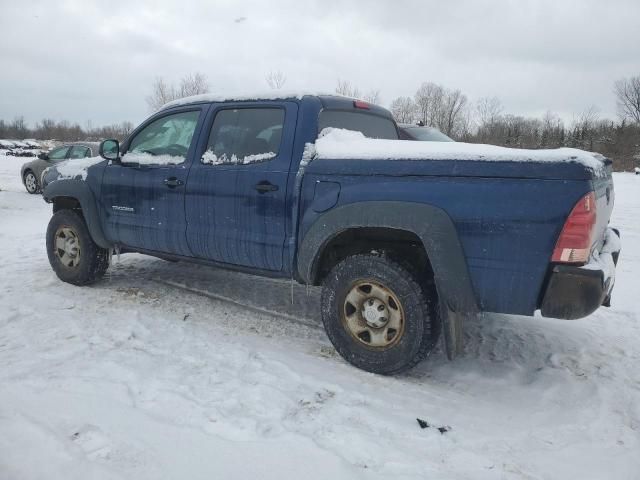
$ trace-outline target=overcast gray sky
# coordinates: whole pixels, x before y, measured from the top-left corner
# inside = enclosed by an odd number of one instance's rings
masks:
[[[461,89],[472,100],[485,96],[499,96],[507,113],[538,115],[550,108],[568,120],[591,104],[597,106],[603,116],[615,117],[616,109],[612,89],[615,79],[640,74],[640,0],[437,1],[277,0],[108,1],[70,0],[66,1],[0,0],[0,118],[7,120],[22,114],[31,125],[44,117],[96,125],[130,120],[137,124],[149,113],[145,100],[157,75],[176,82],[185,74],[198,71],[207,75],[212,90],[266,89],[265,72],[279,69],[287,75],[286,88],[334,90],[338,78],[349,80],[363,91],[379,88],[384,106],[399,95],[412,95],[423,80]]]

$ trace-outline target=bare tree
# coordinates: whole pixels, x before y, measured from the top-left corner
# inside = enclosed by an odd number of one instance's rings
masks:
[[[456,135],[468,132],[470,125],[470,118],[467,108],[467,97],[459,90],[449,90],[440,85],[429,82],[424,82],[417,91],[414,97],[418,119],[425,125],[435,127],[448,135]]]
[[[376,89],[377,90],[372,90],[363,97],[364,100],[371,104],[378,105],[381,103],[380,91]]]
[[[412,123],[415,121],[416,109],[416,105],[411,97],[406,96],[404,97],[399,97],[395,99],[391,102],[390,109],[393,115],[395,120],[399,123]]]
[[[475,111],[477,118],[479,128],[485,128],[496,123],[500,117],[503,109],[500,100],[496,97],[482,97],[476,103]]]
[[[155,81],[154,81],[152,94],[146,98],[147,103],[151,111],[154,112],[160,109],[165,104],[177,98],[177,93],[174,86],[166,83],[163,78],[157,77]]]
[[[11,122],[8,127],[12,137],[17,138],[25,138],[28,132],[28,129],[25,120],[23,116],[16,116]]]
[[[627,79],[627,78],[619,80],[615,83],[614,89],[617,99],[619,113],[622,119],[628,119],[635,123],[640,124],[640,76],[636,76]]]
[[[540,147],[555,147],[555,148],[563,146],[565,134],[565,128],[562,119],[555,113],[551,111],[547,111],[542,118],[542,127]]]
[[[444,90],[442,86],[436,84],[431,82],[424,82],[417,91],[414,97],[418,119],[426,126],[438,127],[439,121],[442,114],[442,102],[444,94]]]
[[[181,81],[178,89],[172,84],[166,83],[164,79],[158,76],[154,82],[152,94],[146,98],[149,109],[153,112],[158,110],[167,103],[176,99],[206,93],[210,90],[206,76],[200,73],[186,75]]]
[[[279,70],[275,71],[271,71],[265,75],[265,79],[268,85],[271,89],[278,90],[282,89],[282,88],[286,82],[286,77],[282,71]]]
[[[194,74],[190,74],[186,76],[181,80],[178,99],[190,96],[204,94],[209,92],[209,87],[207,79],[205,75],[197,72]]]
[[[359,89],[351,84],[348,80],[339,80],[335,89],[335,93],[349,97],[356,98],[360,98],[361,94]]]
[[[595,105],[591,105],[584,110],[576,117],[574,119],[573,123],[575,127],[586,130],[590,130],[594,128],[598,121],[600,116],[599,109]]]
[[[570,146],[583,149],[593,150],[598,135],[597,128],[600,122],[600,117],[599,110],[596,106],[592,105],[591,106],[582,111],[578,116],[574,118],[570,141]]]
[[[465,123],[465,111],[467,103],[467,97],[459,90],[449,91],[445,90],[442,114],[442,118],[438,125],[441,130],[448,135],[460,134],[463,132],[457,132],[458,128],[462,130]]]

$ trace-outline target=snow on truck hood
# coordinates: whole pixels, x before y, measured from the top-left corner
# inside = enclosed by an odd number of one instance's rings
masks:
[[[58,175],[57,179],[69,179],[80,178],[85,181],[87,177],[87,169],[92,166],[106,160],[99,156],[95,157],[77,159],[70,159],[60,163],[56,166],[47,168],[43,173],[43,177],[47,171],[54,169],[57,171]]]
[[[581,164],[599,174],[604,172],[605,158],[599,154],[571,148],[545,149],[535,150],[510,148],[491,145],[456,142],[435,142],[375,139],[367,138],[360,132],[334,128],[325,128],[320,134],[315,146],[315,158],[336,160],[345,159],[378,160],[457,160],[519,162],[571,162]]]

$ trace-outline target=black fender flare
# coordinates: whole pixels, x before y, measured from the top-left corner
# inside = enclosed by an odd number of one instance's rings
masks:
[[[335,208],[317,218],[300,242],[297,259],[297,270],[300,277],[305,283],[313,283],[317,275],[318,263],[325,246],[337,235],[352,228],[375,227],[390,228],[412,232],[421,239],[433,269],[441,307],[445,307],[450,312],[464,315],[478,313],[478,306],[469,274],[465,255],[453,222],[445,211],[432,205],[409,202],[393,201],[367,201],[349,204]]]
[[[80,204],[87,227],[92,238],[97,245],[103,248],[110,248],[114,245],[106,239],[101,225],[99,219],[99,214],[94,195],[93,194],[85,181],[77,179],[60,179],[52,182],[47,185],[43,193],[43,198],[50,203],[55,202],[56,198],[64,197],[76,199]]]

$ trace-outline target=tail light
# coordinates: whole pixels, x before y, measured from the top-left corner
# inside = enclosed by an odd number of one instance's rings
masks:
[[[552,262],[573,263],[586,263],[589,258],[596,219],[596,200],[594,192],[590,192],[580,199],[573,208],[565,223],[555,246],[552,257]]]
[[[355,108],[364,109],[370,109],[370,104],[364,101],[360,100],[354,100],[354,102],[353,103]]]

